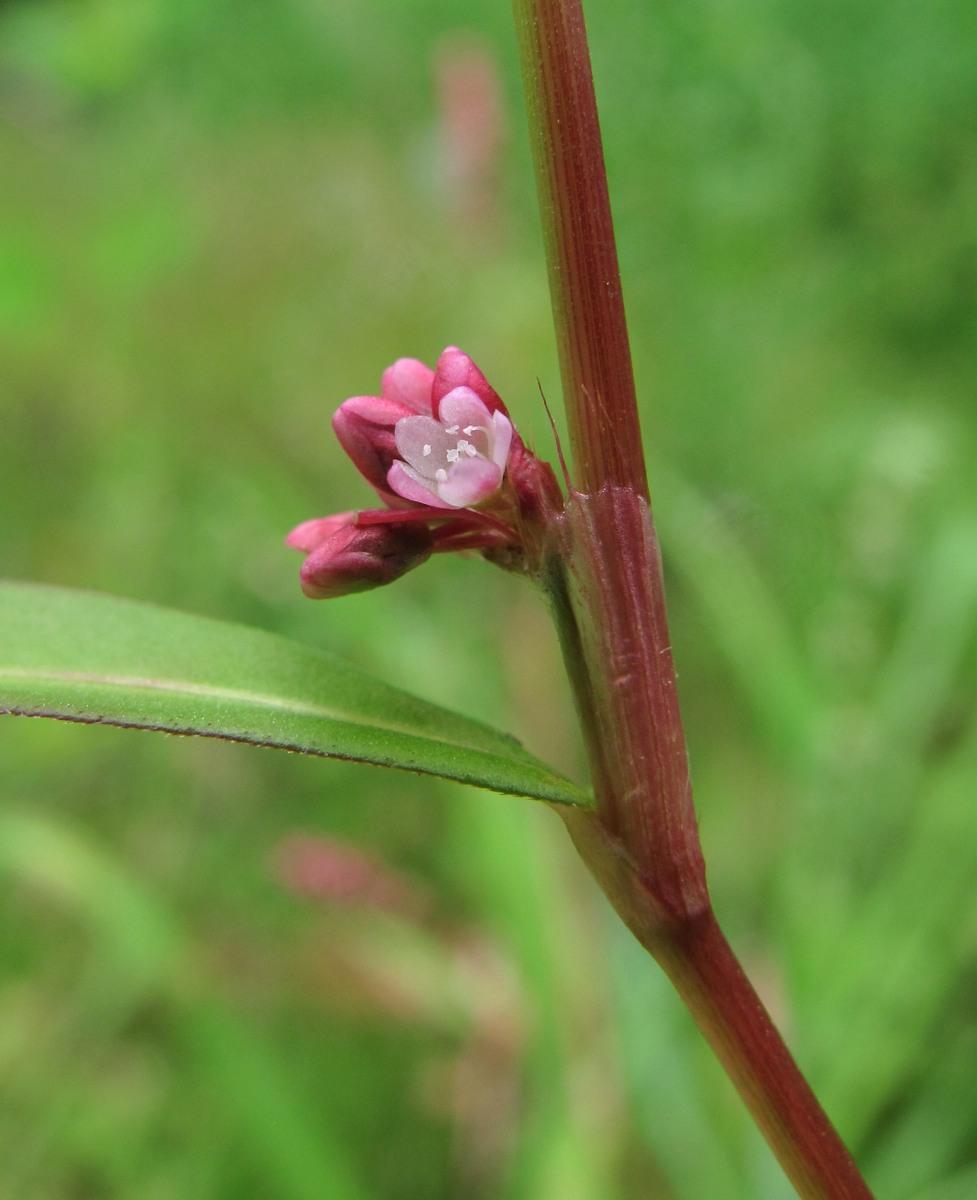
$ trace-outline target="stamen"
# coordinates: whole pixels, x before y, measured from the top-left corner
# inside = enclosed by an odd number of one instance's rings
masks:
[[[449,463],[453,463],[458,461],[461,452],[457,449],[449,449],[446,453],[446,458]]]
[[[435,478],[439,483],[443,483],[447,481],[448,475],[447,471],[443,468],[439,468],[435,473]]]
[[[445,427],[446,432],[453,435],[458,433],[460,429],[459,425],[455,424],[455,425]]]
[[[424,444],[422,451],[423,456],[428,457],[432,452],[432,448],[430,444]]]

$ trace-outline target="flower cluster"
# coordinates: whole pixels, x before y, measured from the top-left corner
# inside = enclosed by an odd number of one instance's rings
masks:
[[[417,360],[401,358],[383,373],[380,396],[356,396],[344,402],[333,416],[333,428],[344,450],[387,507],[318,518],[301,524],[288,535],[287,544],[308,554],[300,574],[304,593],[313,598],[328,598],[360,591],[393,581],[438,551],[476,549],[503,565],[525,569],[546,516],[563,505],[552,470],[533,456],[514,429],[504,405],[470,357],[453,346],[443,351],[434,370]]]

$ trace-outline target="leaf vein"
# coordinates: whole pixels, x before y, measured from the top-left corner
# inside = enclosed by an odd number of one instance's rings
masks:
[[[122,688],[133,688],[244,703],[260,708],[273,708],[290,714],[331,720],[364,728],[370,728],[399,733],[420,740],[493,754],[501,753],[498,749],[491,749],[447,736],[441,731],[428,734],[412,726],[382,718],[369,718],[303,700],[238,689],[197,684],[189,681],[71,671],[45,671],[30,669],[5,668],[0,671],[0,681],[21,679],[39,682],[88,684]],[[506,748],[507,753],[518,756],[522,749],[514,740]]]

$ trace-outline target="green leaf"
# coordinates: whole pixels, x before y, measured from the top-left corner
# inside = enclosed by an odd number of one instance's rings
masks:
[[[38,585],[0,582],[0,712],[214,737],[416,771],[561,805],[590,804],[586,793],[530,755],[514,738],[382,683],[323,652],[258,630],[100,594]]]

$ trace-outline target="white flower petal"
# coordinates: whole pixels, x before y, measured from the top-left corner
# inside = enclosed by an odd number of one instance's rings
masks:
[[[468,427],[487,430],[491,428],[491,415],[486,407],[473,390],[467,387],[458,387],[449,392],[441,399],[439,407],[439,419],[446,426],[458,426],[459,434]]]
[[[411,466],[396,460],[390,467],[387,477],[387,484],[391,491],[402,498],[425,506],[445,508],[455,507],[451,503],[440,498],[435,481],[423,478]]]
[[[433,476],[435,466],[442,465],[448,449],[455,445],[455,441],[435,419],[426,416],[405,417],[397,422],[394,432],[397,449],[403,459],[423,475]]]
[[[455,508],[466,508],[477,504],[491,496],[498,488],[502,478],[502,473],[496,465],[485,458],[480,457],[472,459],[464,458],[449,468],[447,480],[438,484],[438,493],[442,501]]]
[[[496,411],[492,416],[492,433],[490,437],[491,445],[490,458],[504,473],[510,451],[513,432],[511,422],[503,413]]]

